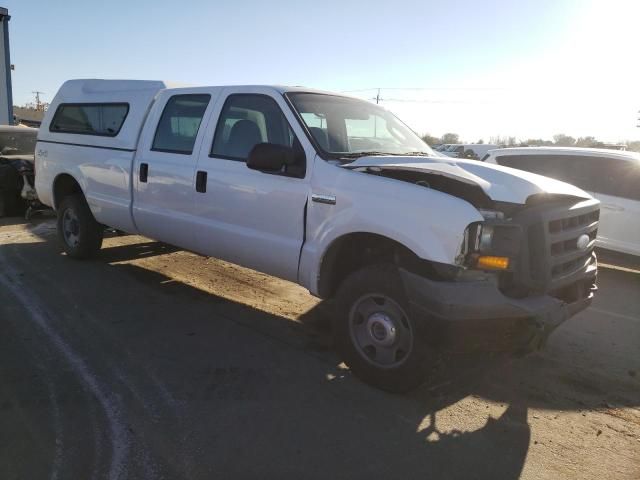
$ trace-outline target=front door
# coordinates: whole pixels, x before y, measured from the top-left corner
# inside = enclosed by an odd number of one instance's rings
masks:
[[[212,116],[212,124],[206,129],[211,135],[207,136],[198,160],[197,171],[206,184],[196,199],[196,213],[199,218],[198,251],[209,255],[293,281],[297,280],[298,261],[304,237],[305,208],[309,189],[309,167],[299,139],[301,132],[281,96],[272,96],[259,88],[249,93],[228,88],[217,108],[220,113]],[[245,165],[250,150],[258,143],[271,143],[295,147],[299,153],[299,163],[287,172],[267,173],[250,169]],[[314,158],[307,153],[306,158]]]

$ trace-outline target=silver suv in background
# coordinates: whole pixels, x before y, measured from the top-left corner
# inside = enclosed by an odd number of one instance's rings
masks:
[[[521,148],[508,148],[489,151],[482,160],[488,163],[501,165],[531,172],[563,181],[574,185],[588,192],[601,202],[601,215],[596,245],[602,248],[634,255],[640,255],[640,153],[606,149],[594,149],[571,147],[525,147]]]

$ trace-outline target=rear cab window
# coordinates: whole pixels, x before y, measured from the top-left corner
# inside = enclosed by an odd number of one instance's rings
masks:
[[[211,97],[209,94],[181,94],[170,97],[165,106],[157,126],[151,149],[153,151],[190,155],[193,150],[198,131]]]
[[[120,131],[129,111],[129,103],[67,103],[59,105],[51,122],[49,130],[51,132],[113,137],[117,136]]]

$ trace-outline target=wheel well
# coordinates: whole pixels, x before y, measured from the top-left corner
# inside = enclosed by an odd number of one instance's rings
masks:
[[[323,257],[320,269],[318,283],[318,293],[321,298],[329,298],[334,294],[341,283],[349,274],[368,265],[376,263],[391,263],[413,270],[427,271],[427,275],[431,276],[430,262],[421,259],[412,251],[400,243],[387,237],[371,233],[352,233],[335,240],[331,245]]]
[[[68,174],[60,174],[55,180],[53,190],[54,209],[55,207],[56,209],[64,197],[78,193],[82,194],[83,192],[79,184],[75,179],[75,178]]]

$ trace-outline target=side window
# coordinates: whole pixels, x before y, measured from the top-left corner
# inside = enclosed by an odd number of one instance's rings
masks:
[[[164,152],[184,154],[191,154],[203,116],[211,96],[207,94],[184,94],[172,96],[165,106],[156,130],[151,150]]]
[[[594,158],[591,174],[593,186],[590,190],[598,193],[640,201],[640,165],[638,162],[614,160],[607,158]]]
[[[275,101],[268,96],[256,94],[232,94],[227,98],[220,115],[216,129],[210,156],[242,161],[246,161],[249,153],[257,143],[269,143],[294,147],[297,140],[284,115]]]
[[[589,170],[590,168],[588,157],[557,155],[505,155],[496,158],[496,160],[499,164],[527,171],[552,178],[569,183],[586,190],[590,190],[591,186]]]
[[[119,132],[124,122],[129,110],[129,105],[126,103],[112,103],[94,104],[87,103],[83,104],[62,104],[58,106],[49,128],[50,132],[78,134],[115,137]]]
[[[543,158],[542,156],[522,155],[504,155],[496,157],[496,162],[500,165],[506,166],[527,171],[534,173],[539,173],[540,166],[538,161]]]

